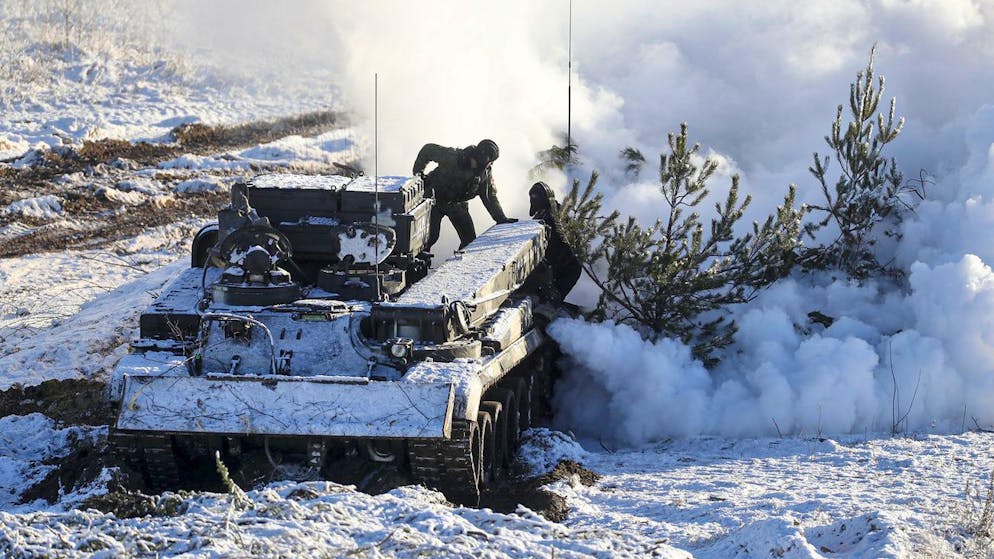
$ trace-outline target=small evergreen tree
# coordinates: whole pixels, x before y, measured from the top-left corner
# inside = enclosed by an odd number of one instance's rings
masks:
[[[806,265],[817,268],[836,267],[854,278],[863,278],[876,273],[887,271],[886,266],[880,263],[873,251],[876,230],[883,222],[896,223],[903,179],[893,158],[889,160],[883,156],[884,147],[898,137],[904,124],[903,117],[895,121],[896,99],[892,98],[886,115],[877,111],[884,92],[885,79],[881,75],[874,86],[875,45],[871,50],[867,66],[850,86],[848,123],[843,123],[844,106],[839,104],[830,135],[825,140],[839,165],[839,175],[833,184],[828,173],[831,157],[814,154],[813,166],[809,169],[820,185],[825,203],[810,206],[810,210],[821,218],[804,226],[805,232],[813,238],[816,232],[830,225],[838,229],[837,237],[829,243],[806,250],[803,256]],[[892,227],[882,232],[887,235],[896,234]]]
[[[749,301],[759,289],[788,273],[793,263],[800,236],[802,209],[795,209],[795,189],[791,186],[780,209],[761,224],[754,222],[752,232],[737,237],[734,228],[752,199],[739,200],[739,178],[735,175],[724,203],[715,205],[716,214],[707,228],[695,208],[708,196],[707,182],[717,169],[717,162],[707,158],[699,168],[693,161],[701,146],[689,143],[686,123],[678,134],[669,134],[669,153],[661,154],[659,169],[660,190],[668,208],[668,214],[649,227],[643,227],[632,217],[620,223],[618,211],[602,217],[603,196],[595,192],[596,172],[581,193],[579,181],[575,181],[559,212],[564,239],[576,250],[585,272],[601,290],[596,316],[633,324],[651,337],[659,335],[674,336],[693,346],[695,355],[709,365],[716,364],[715,350],[730,343],[735,325],[725,317],[728,305]]]

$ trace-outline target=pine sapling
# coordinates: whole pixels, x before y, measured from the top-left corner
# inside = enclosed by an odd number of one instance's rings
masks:
[[[876,77],[874,71],[875,45],[865,69],[857,74],[857,80],[850,85],[848,109],[850,121],[844,122],[844,106],[839,104],[830,134],[824,138],[838,164],[838,176],[833,183],[829,175],[831,156],[814,153],[813,164],[809,170],[818,182],[824,199],[822,203],[811,205],[810,209],[819,219],[804,226],[805,232],[813,238],[817,231],[830,226],[834,227],[836,236],[830,243],[804,251],[805,265],[817,268],[836,267],[854,278],[863,278],[873,274],[888,271],[885,265],[878,261],[873,249],[877,241],[878,226],[885,222],[894,223],[898,217],[903,178],[893,158],[888,159],[883,156],[884,147],[897,138],[904,125],[904,118],[895,119],[896,99],[892,98],[886,114],[877,112],[884,93],[885,80],[883,76]],[[883,231],[884,235],[896,235],[894,228]]]
[[[662,335],[676,337],[693,346],[695,355],[709,365],[716,365],[715,351],[731,342],[735,326],[727,317],[728,306],[750,300],[759,290],[789,272],[799,243],[802,209],[795,209],[795,190],[791,186],[782,206],[762,223],[754,223],[750,233],[736,234],[736,226],[752,199],[739,200],[739,177],[733,177],[724,203],[715,204],[715,214],[707,228],[697,208],[709,195],[708,183],[717,169],[717,162],[707,157],[700,166],[695,163],[700,146],[689,142],[685,123],[678,134],[669,134],[669,152],[661,154],[659,169],[660,192],[667,207],[666,214],[650,226],[642,226],[633,216],[622,222],[617,211],[602,217],[603,195],[593,193],[597,177],[595,173],[581,194],[577,180],[560,209],[565,239],[575,249],[585,272],[601,290],[596,316],[634,325],[651,337]]]

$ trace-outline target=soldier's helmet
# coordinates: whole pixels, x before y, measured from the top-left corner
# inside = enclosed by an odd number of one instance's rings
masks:
[[[499,149],[496,143],[492,140],[488,139],[484,139],[477,144],[476,151],[479,156],[487,161],[492,162],[496,160],[499,156]]]
[[[544,182],[540,181],[533,184],[529,191],[529,200],[530,202],[529,215],[533,217],[544,210],[552,210],[558,206],[554,191]]]

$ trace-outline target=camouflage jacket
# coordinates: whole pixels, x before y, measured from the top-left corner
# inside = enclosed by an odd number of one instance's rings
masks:
[[[459,149],[428,143],[419,151],[413,167],[413,174],[422,173],[430,161],[437,163],[437,167],[425,176],[425,183],[439,207],[465,202],[479,196],[493,219],[498,222],[505,221],[506,217],[498,200],[492,174],[489,166],[483,169],[471,169],[469,165],[469,148]]]
[[[575,252],[566,241],[561,233],[558,219],[554,211],[550,209],[546,209],[534,214],[533,219],[543,222],[547,226],[548,242],[545,259],[551,269],[553,277],[553,282],[561,297],[565,298],[576,284],[582,272],[582,266]]]

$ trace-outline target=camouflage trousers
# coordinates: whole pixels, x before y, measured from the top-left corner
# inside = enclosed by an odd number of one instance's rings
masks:
[[[437,205],[432,208],[429,218],[429,232],[425,250],[430,251],[431,247],[438,241],[440,234],[440,228],[443,217],[448,217],[458,235],[460,242],[460,250],[476,238],[476,234],[473,220],[470,214],[468,202],[455,202],[442,205]]]

